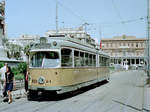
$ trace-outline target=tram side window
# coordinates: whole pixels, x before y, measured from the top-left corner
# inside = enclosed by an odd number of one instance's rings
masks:
[[[88,57],[89,57],[87,52],[86,54],[85,52],[85,66],[88,66],[89,61]]]
[[[107,66],[107,58],[105,57],[103,57],[103,66]]]
[[[77,67],[81,66],[79,55],[79,51],[74,51],[74,63],[75,67]]]
[[[96,55],[93,55],[93,66],[96,66]]]
[[[84,66],[84,52],[80,52],[80,60],[81,66]]]
[[[102,66],[102,56],[99,56],[99,66]]]
[[[61,66],[64,67],[62,66],[67,67],[73,66],[72,65],[72,50],[68,49],[64,49],[66,48],[62,49],[61,50]]]
[[[106,66],[106,58],[105,57],[101,57],[100,61],[101,60],[100,62],[102,63],[99,65],[103,66]]]
[[[106,66],[109,66],[110,60],[108,57],[106,61]]]

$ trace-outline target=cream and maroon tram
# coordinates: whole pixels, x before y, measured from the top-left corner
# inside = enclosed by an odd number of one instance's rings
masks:
[[[39,41],[31,46],[29,60],[29,91],[28,98],[32,98],[32,96],[40,91],[40,92],[44,92],[48,91],[51,92],[55,92],[58,94],[60,94],[76,90],[83,87],[99,82],[104,80],[108,80],[109,78],[109,56],[97,49],[95,47],[88,44],[85,44],[78,40],[73,38],[62,36],[64,37],[41,37]]]

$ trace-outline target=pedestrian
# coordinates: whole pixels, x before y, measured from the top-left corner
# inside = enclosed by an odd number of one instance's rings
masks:
[[[5,62],[4,68],[3,66],[0,70],[1,74],[0,85],[2,92],[4,98],[6,95],[5,89],[4,86],[5,77],[6,69],[8,66],[7,62],[6,64]]]
[[[24,85],[25,83],[24,87],[25,85],[25,91],[27,94],[28,88],[28,71],[26,69],[23,71],[24,75]]]
[[[8,66],[6,70],[5,77],[5,88],[7,93],[8,91],[8,98],[9,100],[8,101],[9,105],[12,101],[12,94],[11,93],[13,89],[13,84],[15,86],[16,85],[15,82],[14,74],[12,72],[10,67]]]

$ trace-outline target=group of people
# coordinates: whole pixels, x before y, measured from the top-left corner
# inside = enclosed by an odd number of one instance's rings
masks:
[[[3,94],[3,98],[4,97],[8,96],[8,103],[10,104],[12,101],[12,94],[11,93],[13,89],[13,86],[17,85],[16,84],[15,80],[14,75],[11,70],[10,65],[9,67],[7,63],[5,63],[4,68],[3,66],[0,70],[1,76],[0,82],[1,82],[0,86],[1,84],[1,89]]]

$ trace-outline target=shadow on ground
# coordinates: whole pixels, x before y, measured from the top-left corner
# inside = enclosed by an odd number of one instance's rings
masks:
[[[88,91],[101,86],[108,83],[108,81],[104,81],[97,83],[80,89],[79,89],[75,91],[70,92],[62,94],[58,95],[60,94],[46,93],[44,93],[40,95],[39,95],[35,98],[31,100],[30,98],[30,102],[31,101],[40,101],[38,102],[47,101],[58,101],[63,100],[74,97],[75,96],[79,95],[86,92],[87,91]]]

